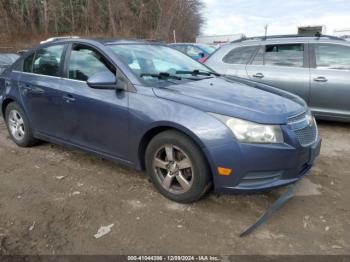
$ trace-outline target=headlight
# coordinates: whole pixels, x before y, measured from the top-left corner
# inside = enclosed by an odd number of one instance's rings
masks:
[[[225,124],[232,131],[235,136],[240,142],[253,143],[284,143],[283,134],[280,125],[265,125],[256,123],[227,116],[217,114],[213,113],[208,113],[213,116]]]

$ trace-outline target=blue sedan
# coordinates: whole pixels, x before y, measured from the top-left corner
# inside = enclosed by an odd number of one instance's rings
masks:
[[[61,144],[84,150],[140,170],[145,170],[158,191],[166,197],[177,202],[188,203],[199,199],[212,188],[221,192],[254,192],[294,183],[309,171],[320,150],[320,139],[315,121],[303,100],[293,95],[268,86],[237,78],[225,78],[180,52],[161,44],[139,41],[119,40],[53,39],[29,51],[4,72],[0,79],[0,107],[11,137],[18,146],[25,147],[33,146],[40,140]]]
[[[173,44],[169,44],[169,46],[180,51],[189,56],[193,59],[199,62],[204,63],[206,60],[216,49],[214,46],[210,45],[193,43],[171,43]]]

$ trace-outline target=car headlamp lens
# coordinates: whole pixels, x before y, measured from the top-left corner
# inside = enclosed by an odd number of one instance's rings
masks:
[[[280,125],[265,125],[252,122],[240,119],[222,115],[211,113],[210,114],[222,122],[232,131],[234,135],[240,142],[253,143],[284,143],[283,134]]]

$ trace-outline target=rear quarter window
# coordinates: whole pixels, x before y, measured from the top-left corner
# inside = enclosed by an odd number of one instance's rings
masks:
[[[255,46],[247,46],[243,47],[239,47],[235,48],[225,55],[222,60],[224,63],[231,64],[247,64],[250,60],[254,53],[257,47]]]
[[[32,54],[25,58],[23,62],[23,72],[25,72],[32,73],[33,71],[33,61],[35,53],[32,53]]]

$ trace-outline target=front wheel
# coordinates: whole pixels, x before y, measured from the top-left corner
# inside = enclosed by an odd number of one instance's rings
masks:
[[[189,203],[198,200],[210,189],[211,182],[210,170],[203,154],[195,143],[188,137],[176,131],[166,131],[159,134],[151,140],[146,151],[146,168],[152,182],[161,194],[174,201],[184,203]]]

